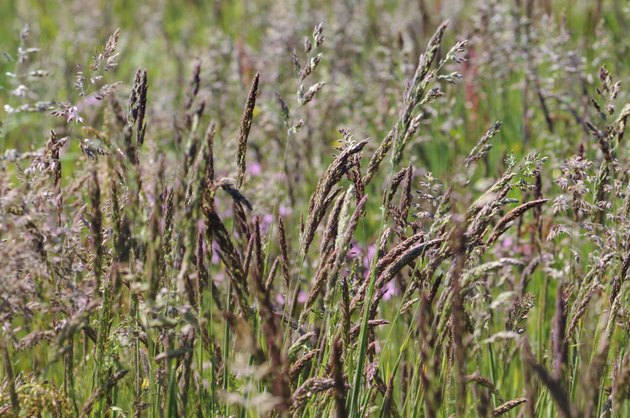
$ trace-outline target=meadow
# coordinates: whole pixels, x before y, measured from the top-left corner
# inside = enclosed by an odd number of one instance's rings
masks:
[[[630,108],[630,5],[622,0],[236,0],[232,1],[12,0],[0,2],[0,265],[0,417],[509,417],[630,417],[630,151],[625,134]]]

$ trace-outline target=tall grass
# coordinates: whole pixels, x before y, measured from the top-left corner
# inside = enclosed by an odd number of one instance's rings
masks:
[[[4,105],[0,186],[1,330],[0,416],[103,417],[240,416],[434,417],[439,416],[627,416],[630,412],[630,323],[627,280],[630,267],[630,155],[624,137],[630,106],[625,85],[627,52],[618,40],[630,17],[620,2],[481,2],[454,10],[426,0],[406,6],[397,2],[329,2],[311,10],[300,2],[155,3],[153,9],[97,1],[88,6],[72,1],[45,15],[46,7],[4,6],[15,18],[32,17],[6,54],[0,99]],[[68,39],[47,43],[44,34],[72,28]],[[211,16],[213,27],[203,24],[202,15]]]

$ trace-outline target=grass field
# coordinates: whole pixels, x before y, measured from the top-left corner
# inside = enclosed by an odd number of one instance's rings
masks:
[[[104,1],[11,0],[0,2],[0,316],[0,417],[492,417],[630,417],[630,154],[624,134],[630,111],[630,6],[621,0],[366,0]]]

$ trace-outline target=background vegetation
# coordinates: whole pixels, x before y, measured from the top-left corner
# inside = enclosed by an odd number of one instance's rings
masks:
[[[630,74],[630,8],[623,0],[361,1],[57,1],[26,0],[0,2],[0,224],[1,416],[102,417],[245,416],[555,416],[630,416],[630,323],[628,279],[630,264],[630,156],[624,135],[630,108],[626,80]]]

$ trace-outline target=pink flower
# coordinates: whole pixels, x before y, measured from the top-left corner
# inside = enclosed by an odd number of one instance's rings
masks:
[[[375,244],[369,244],[366,249],[360,244],[352,240],[351,244],[351,248],[348,252],[348,258],[359,258],[362,262],[364,269],[368,270],[372,261],[376,254],[377,249]]]
[[[251,175],[255,176],[259,176],[262,172],[262,168],[259,162],[254,162],[247,165],[247,172]]]
[[[220,263],[219,250],[218,246],[214,240],[212,243],[212,250],[211,263],[217,265]]]
[[[212,276],[213,280],[218,283],[223,283],[225,280],[225,276],[223,272],[221,271],[218,272]]]
[[[301,291],[298,294],[297,302],[302,304],[306,302],[308,299],[309,294],[307,292]],[[281,294],[277,294],[275,298],[276,302],[280,305],[284,305],[286,301],[286,299],[285,295]]]
[[[203,219],[199,219],[197,223],[197,225],[198,233],[202,233],[205,232],[205,223]],[[205,241],[204,242],[205,244]]]
[[[297,300],[299,304],[300,303],[306,303],[306,302],[308,299],[308,293],[303,291],[299,291]]]
[[[515,253],[527,256],[531,255],[533,251],[531,244],[527,243],[520,243],[520,244],[509,237],[505,237],[501,242],[500,246],[497,250],[498,254],[504,256],[510,256]]]
[[[360,258],[365,254],[365,250],[363,246],[359,243],[354,240],[353,239],[350,243],[350,247],[347,254],[349,258],[354,258],[358,257]]]
[[[272,213],[264,213],[260,218],[261,234],[266,235],[269,231],[274,222],[274,218]],[[278,208],[278,215],[282,217],[286,217],[292,213],[291,209],[281,205]]]
[[[390,280],[385,286],[385,292],[383,296],[383,300],[388,300],[392,298],[394,296],[398,294],[398,290],[394,282],[394,280]]]
[[[278,305],[284,305],[285,301],[285,299],[284,295],[280,294],[277,294],[275,299]]]
[[[292,209],[290,207],[286,207],[282,205],[280,205],[278,209],[278,212],[280,216],[284,217],[288,216],[292,213]]]
[[[260,222],[261,234],[266,235],[269,231],[270,228],[273,223],[273,215],[269,213],[265,213],[260,220]]]

